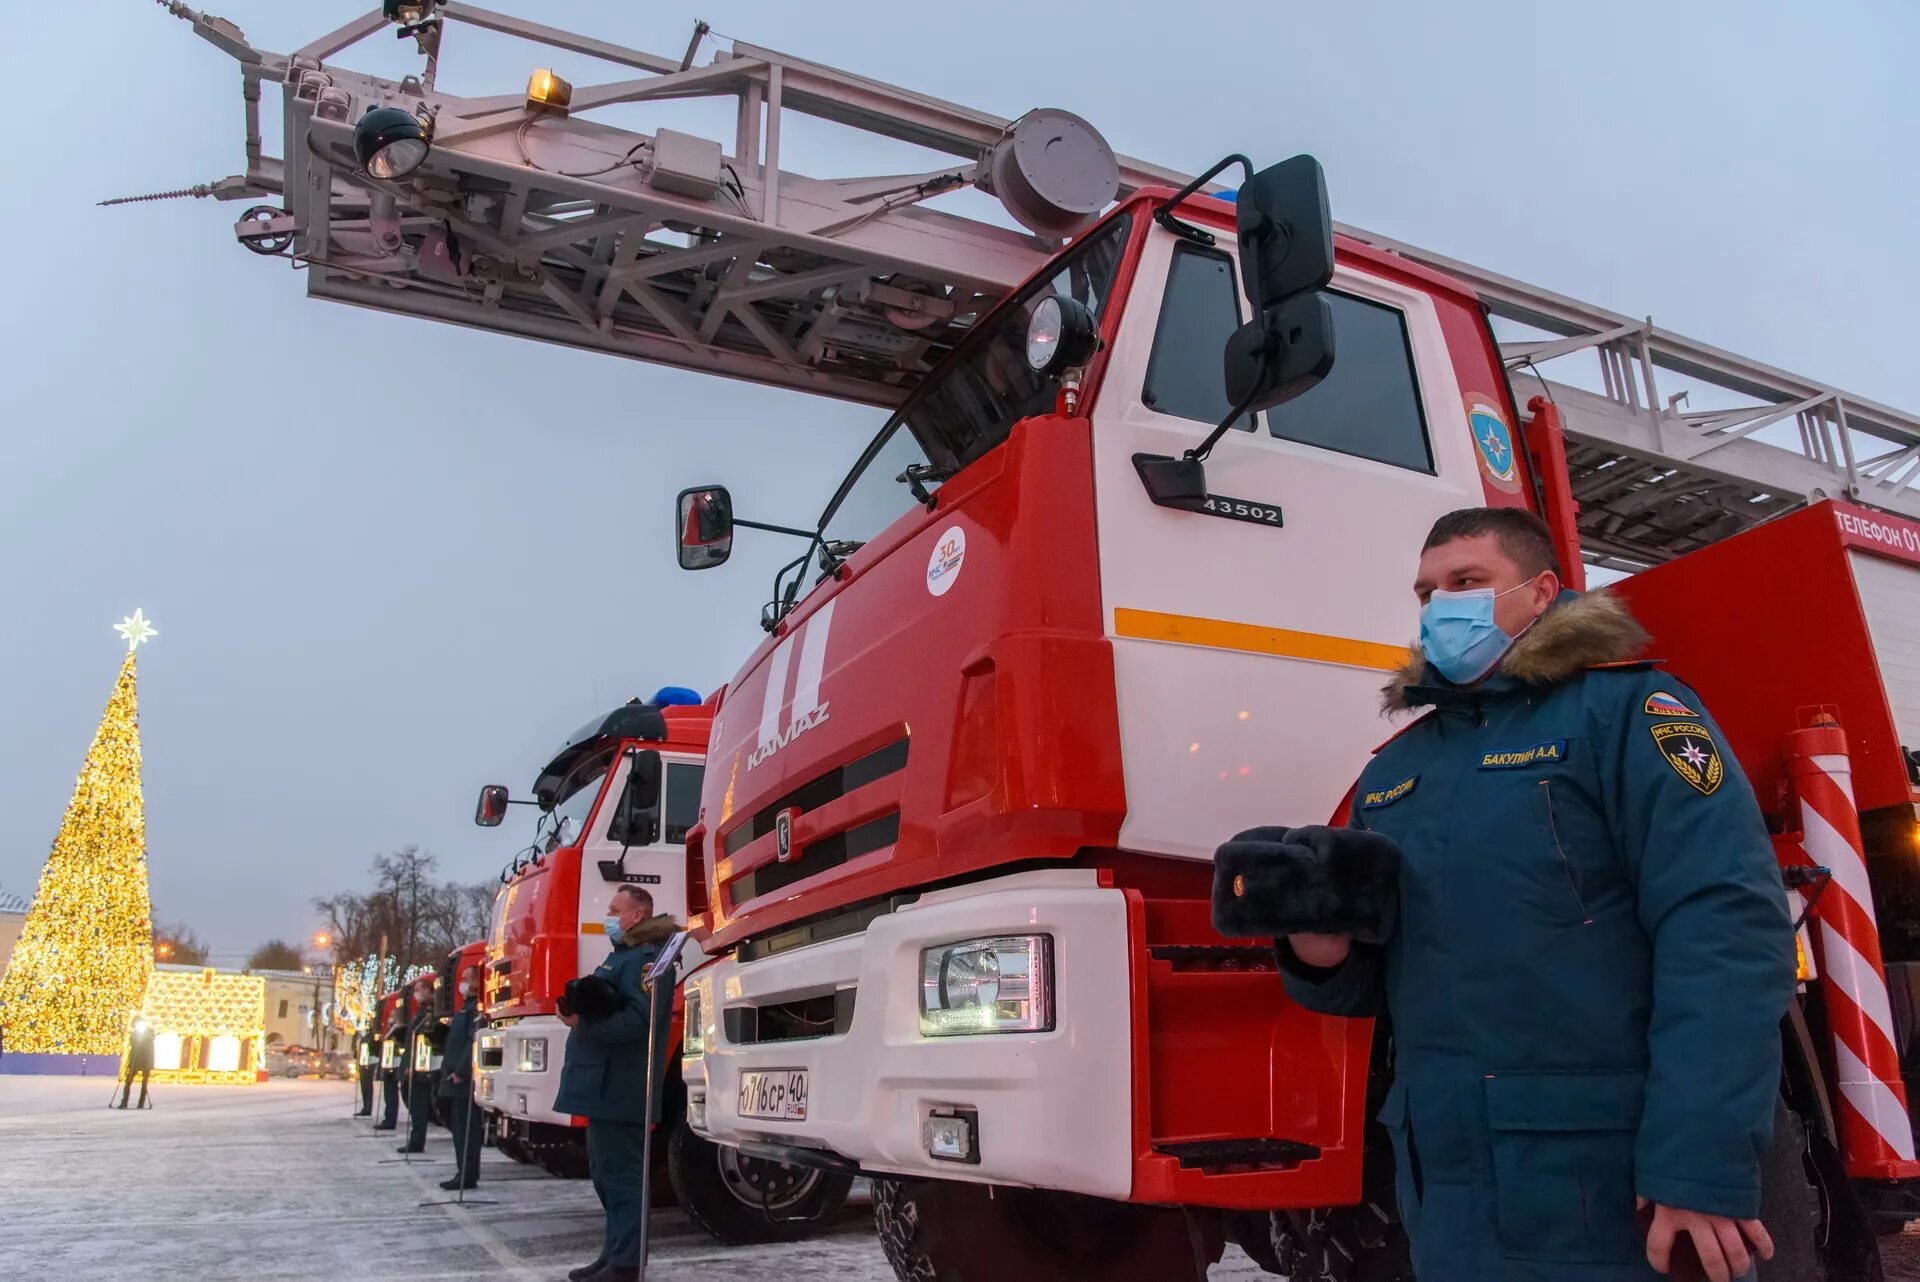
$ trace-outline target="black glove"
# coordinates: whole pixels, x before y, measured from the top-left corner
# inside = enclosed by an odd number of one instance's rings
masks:
[[[1366,830],[1313,826],[1292,828],[1260,827],[1240,833],[1217,849],[1211,911],[1215,930],[1228,938],[1258,938],[1304,932],[1345,935],[1361,943],[1385,944],[1397,926],[1399,847],[1388,836]]]
[[[590,974],[569,982],[563,997],[572,1008],[567,1013],[577,1015],[584,1020],[593,1021],[616,1012],[623,1004],[619,991],[609,980],[597,974]]]

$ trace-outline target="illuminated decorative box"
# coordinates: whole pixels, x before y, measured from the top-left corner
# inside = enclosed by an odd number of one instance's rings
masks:
[[[263,1076],[265,981],[261,976],[220,972],[213,969],[160,966],[150,976],[142,1012],[154,1029],[154,1077],[160,1081],[184,1083],[253,1084]]]

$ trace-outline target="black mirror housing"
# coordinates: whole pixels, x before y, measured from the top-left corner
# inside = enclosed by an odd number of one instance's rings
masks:
[[[1229,401],[1255,411],[1270,409],[1312,388],[1331,371],[1335,356],[1334,326],[1330,306],[1323,295],[1312,292],[1268,308],[1230,335],[1224,351],[1225,388]]]
[[[1314,157],[1302,154],[1255,173],[1235,195],[1240,266],[1245,290],[1257,313],[1298,295],[1323,288],[1330,281],[1334,267],[1333,229],[1323,169]]]
[[[474,819],[477,825],[485,827],[499,826],[503,821],[509,801],[509,789],[502,785],[487,785],[481,789]]]
[[[644,749],[630,752],[632,763],[626,787],[626,795],[633,807],[642,810],[652,809],[659,804],[662,774],[662,759],[658,750]]]
[[[718,566],[729,560],[734,529],[733,509],[729,490],[718,485],[685,489],[678,495],[677,510],[678,563],[683,570],[701,570]]]

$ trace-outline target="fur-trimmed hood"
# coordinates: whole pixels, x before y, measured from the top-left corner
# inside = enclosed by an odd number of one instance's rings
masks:
[[[619,947],[662,946],[681,929],[669,914],[659,914],[644,920],[626,930],[613,942]]]
[[[1512,646],[1495,668],[1495,673],[1521,685],[1544,686],[1556,685],[1595,665],[1624,662],[1637,658],[1651,638],[1619,599],[1603,589],[1582,594],[1567,591]],[[1423,706],[1432,700],[1417,697],[1422,687],[1430,690],[1439,683],[1438,675],[1430,676],[1424,652],[1416,644],[1406,662],[1383,689],[1383,707],[1390,713]]]

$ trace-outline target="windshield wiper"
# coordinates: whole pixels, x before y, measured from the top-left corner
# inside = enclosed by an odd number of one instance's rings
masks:
[[[958,467],[944,467],[930,463],[920,464],[909,464],[903,472],[896,477],[896,481],[908,485],[914,498],[931,512],[935,506],[933,492],[927,488],[927,482],[941,483],[952,478],[958,471]]]

